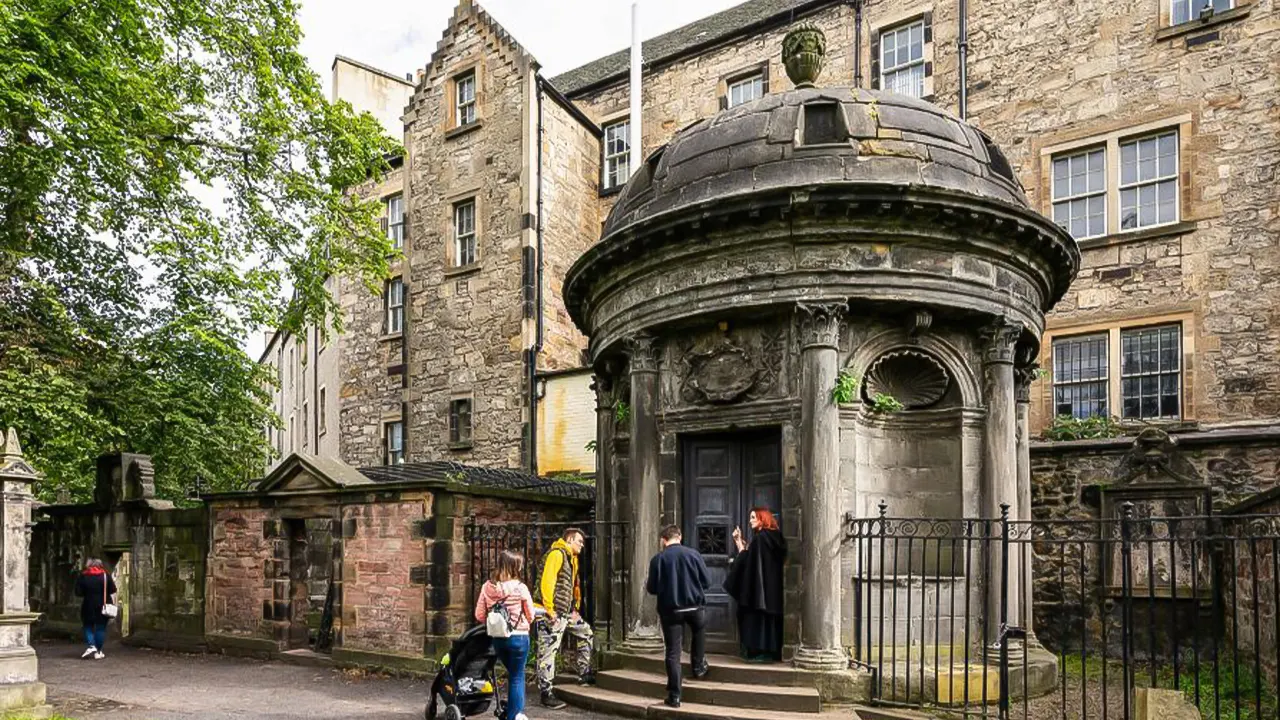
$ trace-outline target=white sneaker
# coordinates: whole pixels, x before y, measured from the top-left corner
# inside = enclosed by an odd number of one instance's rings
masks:
[[[529,720],[527,716],[522,712],[517,714],[514,720]]]
[[[82,659],[87,658],[97,653],[97,648],[93,646],[88,646],[81,656]]]
[[[101,651],[97,651],[93,656],[95,660],[100,660],[105,658],[105,654]]]

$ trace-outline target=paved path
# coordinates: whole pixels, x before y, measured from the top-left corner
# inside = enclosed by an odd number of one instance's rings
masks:
[[[37,643],[42,680],[49,686],[49,699],[59,713],[75,720],[221,720],[255,718],[262,720],[346,720],[363,717],[385,720],[421,720],[429,686],[425,681],[391,678],[356,672],[298,666],[213,655],[188,655],[109,645],[105,660],[80,660],[81,646],[65,642],[50,641]],[[527,711],[532,720],[615,720],[609,717],[576,710],[548,711],[535,705]]]

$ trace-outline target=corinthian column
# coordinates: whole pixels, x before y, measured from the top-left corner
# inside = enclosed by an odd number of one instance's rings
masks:
[[[1017,499],[1016,510],[1010,514],[1015,520],[1026,521],[1032,520],[1031,499],[1031,478],[1029,444],[1029,419],[1030,385],[1034,380],[1039,366],[1035,362],[1015,367],[1015,389],[1017,408],[1017,455],[1016,459],[1017,473]],[[1021,568],[1021,615],[1015,620],[1028,634],[1028,646],[1040,645],[1035,637],[1033,615],[1033,573],[1030,546],[1018,545]]]
[[[1011,550],[1009,557],[1007,600],[1007,609],[1002,605],[1001,588],[1003,561],[1000,538],[1000,519],[1007,508],[1011,512],[1016,510],[1018,502],[1017,429],[1013,364],[1015,345],[1022,329],[1020,325],[1003,316],[980,331],[984,344],[984,392],[987,410],[984,437],[982,497],[981,505],[983,517],[989,519],[988,529],[992,539],[987,543],[987,572],[983,574],[990,584],[983,637],[989,646],[998,639],[999,626],[1003,620],[1013,625],[1019,618],[1018,606],[1020,574],[1015,572],[1017,552]]]
[[[801,521],[803,545],[803,600],[801,622],[801,645],[794,659],[797,667],[812,670],[846,669],[848,662],[840,641],[840,561],[841,527],[839,463],[839,408],[830,396],[838,374],[838,347],[845,306],[841,304],[798,305],[797,310],[801,350],[801,470],[803,486]]]
[[[651,335],[641,334],[629,339],[631,390],[630,400],[631,426],[629,481],[630,513],[629,521],[630,573],[626,643],[634,649],[644,651],[661,649],[663,643],[654,599],[645,590],[649,559],[658,548],[661,519],[659,465],[660,447],[657,426],[659,391],[656,342]]]

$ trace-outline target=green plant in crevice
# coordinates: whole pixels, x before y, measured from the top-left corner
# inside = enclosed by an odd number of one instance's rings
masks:
[[[584,450],[591,452],[596,452],[598,448],[597,441],[593,439],[587,442],[584,446]]]
[[[835,384],[831,392],[831,399],[833,403],[840,404],[848,404],[854,402],[857,396],[860,383],[860,379],[858,375],[848,370],[841,370],[836,379]]]
[[[898,412],[906,408],[905,406],[893,396],[885,393],[877,393],[871,400],[870,406],[872,412],[882,414],[889,414]]]
[[[630,421],[631,415],[631,409],[629,404],[621,400],[617,400],[614,404],[614,414],[615,420],[618,425],[625,425]]]

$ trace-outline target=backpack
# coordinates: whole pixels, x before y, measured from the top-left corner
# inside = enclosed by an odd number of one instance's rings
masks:
[[[492,638],[509,638],[515,628],[516,620],[512,619],[505,603],[509,595],[505,595],[492,606],[486,616],[486,634]],[[500,588],[501,584],[496,586]]]

